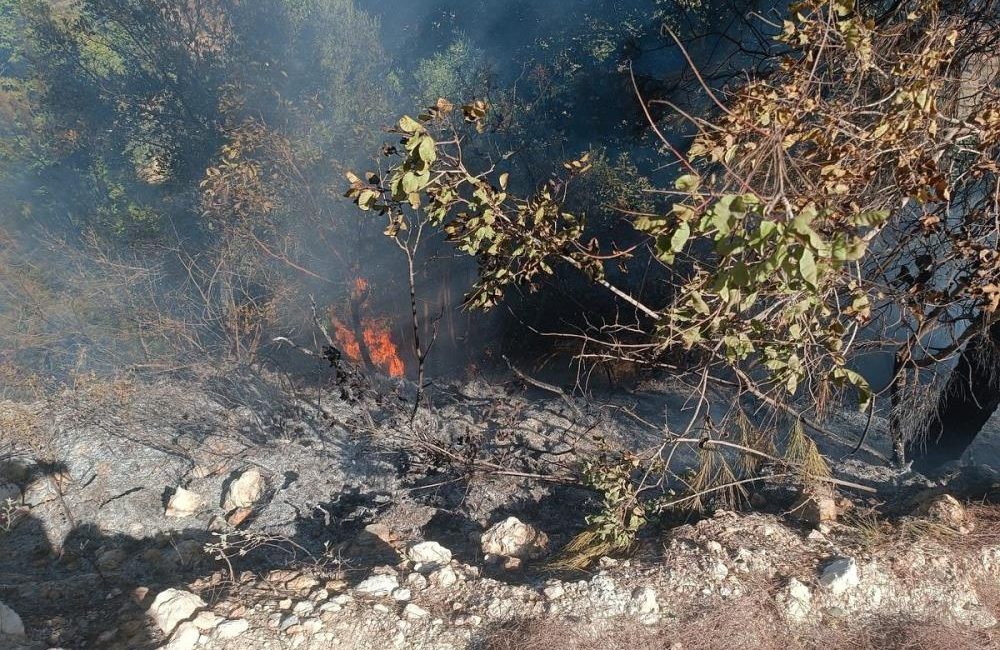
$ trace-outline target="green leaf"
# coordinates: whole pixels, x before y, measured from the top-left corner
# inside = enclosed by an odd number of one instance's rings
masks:
[[[881,225],[887,220],[890,215],[890,210],[874,210],[861,213],[855,216],[854,219],[855,224],[862,226],[867,226],[871,227]]]
[[[399,120],[399,127],[401,131],[408,133],[417,133],[423,131],[424,127],[410,116],[406,115]]]
[[[681,252],[689,239],[691,234],[690,226],[688,222],[681,222],[671,238],[670,243],[670,250],[675,253]]]
[[[818,271],[816,261],[812,250],[806,247],[803,251],[799,261],[799,271],[802,278],[811,288],[816,289],[818,286]]]
[[[423,137],[418,148],[417,152],[421,160],[429,165],[435,162],[437,158],[436,144],[433,138],[428,135]]]
[[[691,193],[697,190],[700,185],[701,180],[700,177],[694,174],[687,174],[678,178],[675,182],[676,189],[683,192]]]

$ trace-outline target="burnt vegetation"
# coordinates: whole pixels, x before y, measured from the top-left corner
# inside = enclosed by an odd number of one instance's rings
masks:
[[[430,14],[406,25],[409,9],[380,23],[375,7],[349,0],[0,0],[0,367],[3,398],[48,398],[85,377],[195,375],[206,366],[279,372],[299,389],[333,383],[344,401],[391,387],[408,402],[398,437],[413,450],[408,462],[436,467],[445,482],[467,482],[486,474],[587,488],[594,506],[552,567],[583,570],[600,556],[630,550],[650,522],[669,522],[711,509],[748,507],[763,484],[790,486],[806,502],[873,488],[839,475],[822,442],[842,438],[832,423],[843,410],[859,408],[867,424],[847,446],[878,461],[930,471],[961,458],[1000,405],[1000,4],[995,0],[806,0],[785,8],[757,2],[631,1],[612,16],[573,9],[556,25],[527,6],[480,29],[453,21],[458,3],[413,3]],[[488,371],[558,399],[568,422],[558,444],[505,430],[488,439],[438,436],[427,420],[460,391],[446,384]],[[605,408],[600,395],[666,376],[684,391],[684,425],[615,405],[653,441],[638,448],[590,435]],[[549,28],[508,51],[489,39],[517,20]],[[529,629],[521,636],[488,640],[487,647],[533,647],[553,631]],[[573,360],[570,373],[552,371],[537,359]],[[0,444],[21,444],[12,417]]]

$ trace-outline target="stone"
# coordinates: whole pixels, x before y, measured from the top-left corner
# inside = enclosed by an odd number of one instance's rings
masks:
[[[412,620],[425,618],[429,616],[429,612],[415,604],[409,603],[404,607],[403,612],[404,617]]]
[[[249,630],[249,622],[245,619],[236,619],[222,622],[215,630],[215,637],[222,640],[228,640],[237,638]]]
[[[916,509],[916,514],[947,526],[962,534],[971,533],[974,528],[974,523],[969,516],[964,505],[950,494],[941,494],[929,499],[923,500]]]
[[[192,622],[198,630],[214,630],[224,619],[211,611],[205,610],[196,615]]]
[[[204,500],[202,496],[197,493],[178,486],[171,497],[170,497],[166,508],[165,515],[171,518],[185,518],[194,515],[204,504]]]
[[[164,634],[171,635],[180,623],[191,620],[197,612],[207,608],[207,604],[199,597],[191,592],[170,588],[158,594],[147,612]]]
[[[302,617],[306,617],[313,613],[315,606],[311,601],[300,601],[292,608],[292,612],[296,615]]]
[[[824,568],[820,577],[820,584],[834,594],[839,595],[859,585],[860,581],[857,564],[854,558],[846,557],[835,559]]]
[[[196,626],[189,622],[185,622],[180,624],[170,638],[169,642],[164,646],[164,650],[194,650],[198,644],[201,637],[201,633]]]
[[[537,559],[544,556],[548,552],[549,540],[546,534],[525,523],[514,517],[509,518],[492,526],[481,537],[483,554],[502,558],[509,557],[527,560]]]
[[[638,588],[632,593],[632,607],[635,613],[642,617],[659,613],[660,609],[656,590],[651,587],[647,586]]]
[[[458,580],[458,576],[452,567],[446,566],[433,573],[430,577],[431,583],[437,587],[446,589],[456,584]]]
[[[792,578],[788,583],[784,600],[784,610],[786,618],[793,622],[802,622],[806,620],[811,612],[811,607],[812,595],[808,587],[799,580]]]
[[[285,583],[285,588],[302,595],[306,595],[315,587],[319,585],[319,581],[314,577],[306,575],[299,575]]]
[[[413,590],[420,591],[427,588],[428,584],[427,578],[423,575],[414,571],[407,576],[406,582]]]
[[[566,593],[564,588],[560,583],[555,583],[544,588],[543,593],[548,600],[556,600],[562,597]]]
[[[792,508],[793,512],[804,521],[815,526],[825,522],[837,521],[839,513],[836,499],[832,491],[821,488],[802,493]]]
[[[433,570],[442,566],[448,565],[452,559],[452,552],[448,549],[437,542],[429,541],[419,543],[415,544],[408,549],[407,556],[412,562],[419,564],[426,570]]]
[[[0,602],[0,636],[20,637],[24,637],[26,633],[22,620],[16,612],[4,603]]]
[[[253,513],[253,508],[249,507],[239,507],[228,514],[224,521],[227,527],[237,528],[243,524]]]
[[[260,499],[266,488],[266,482],[260,471],[251,467],[230,483],[223,500],[223,509],[228,512],[240,508],[252,508]]]
[[[412,596],[410,589],[403,587],[394,590],[391,595],[394,600],[401,602],[405,602],[410,600]]]
[[[388,596],[399,586],[398,579],[395,575],[389,575],[383,574],[369,577],[357,585],[355,589],[357,592],[368,596],[377,597]]]
[[[725,580],[729,574],[729,570],[727,566],[722,562],[716,562],[711,568],[711,576],[717,580]]]

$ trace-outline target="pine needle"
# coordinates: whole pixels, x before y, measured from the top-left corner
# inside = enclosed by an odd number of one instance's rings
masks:
[[[815,443],[805,432],[801,422],[797,420],[788,436],[788,444],[785,455],[787,462],[798,469],[806,481],[811,478],[829,478],[832,474],[830,467]]]
[[[546,565],[548,569],[555,571],[584,571],[601,558],[615,552],[627,550],[615,548],[614,544],[604,539],[593,529],[585,529],[566,544],[560,552],[551,560]]]

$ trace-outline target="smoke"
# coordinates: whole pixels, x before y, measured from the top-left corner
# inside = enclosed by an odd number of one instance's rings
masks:
[[[522,188],[543,183],[560,164],[592,148],[605,170],[576,201],[594,225],[626,244],[629,235],[613,205],[627,189],[658,183],[666,173],[631,86],[630,65],[644,93],[665,95],[681,91],[684,61],[659,30],[664,19],[689,20],[679,0],[424,0],[388,3],[374,0],[155,0],[78,0],[57,3],[20,0],[5,4],[0,17],[0,248],[0,333],[9,365],[60,375],[91,368],[184,366],[208,355],[244,362],[299,354],[272,342],[278,335],[311,347],[323,325],[355,360],[392,374],[411,374],[414,362],[404,262],[375,217],[362,216],[342,197],[344,171],[374,169],[384,136],[380,128],[444,95],[457,102],[482,96],[509,113],[505,130],[490,137],[491,154],[512,155]],[[525,350],[529,331],[565,328],[614,304],[588,299],[583,285],[560,275],[539,294],[511,295],[510,310],[488,316],[462,311],[462,295],[475,278],[475,265],[437,239],[418,261],[418,308],[423,339],[437,338],[431,369],[446,373]],[[692,44],[696,56],[717,56],[718,39]]]

